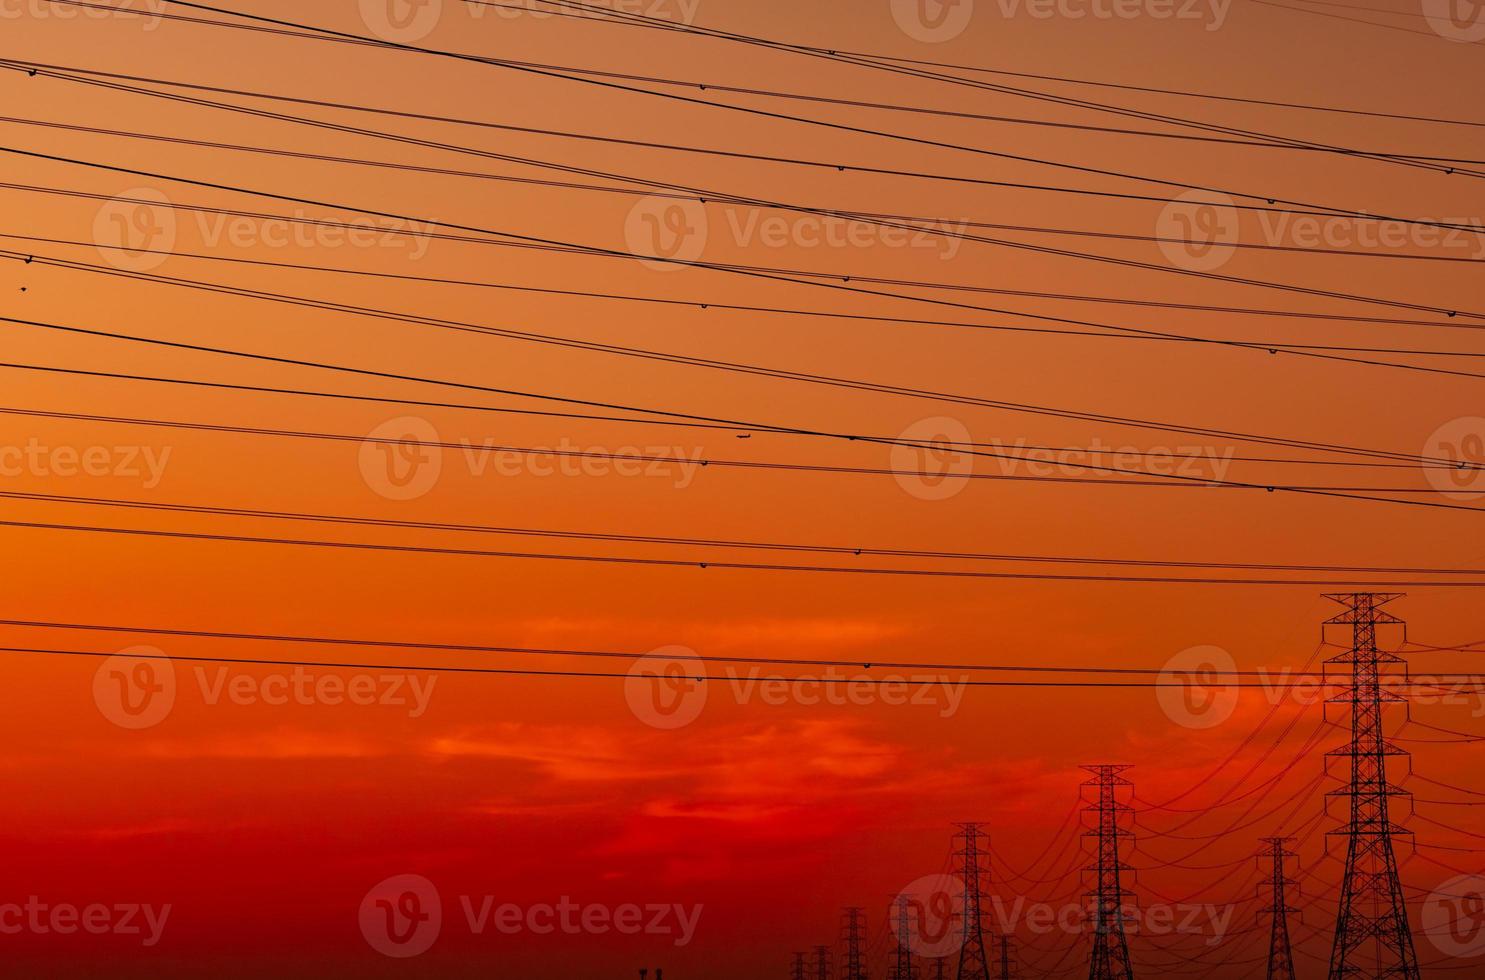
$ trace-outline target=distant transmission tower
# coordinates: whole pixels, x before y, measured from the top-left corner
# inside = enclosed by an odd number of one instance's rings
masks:
[[[845,951],[842,980],[869,980],[866,965],[866,914],[863,908],[853,907],[845,909],[843,914],[842,935]]]
[[[814,949],[814,980],[830,980],[830,955],[831,951],[829,946],[817,945]]]
[[[808,980],[807,971],[807,953],[803,952],[796,952],[792,954],[791,976],[791,980]]]
[[[1124,924],[1123,900],[1129,893],[1123,888],[1120,842],[1131,838],[1131,832],[1122,826],[1121,818],[1130,812],[1130,807],[1118,801],[1118,788],[1134,785],[1121,775],[1132,767],[1125,765],[1097,765],[1082,767],[1094,776],[1082,786],[1097,788],[1098,802],[1085,807],[1085,811],[1096,819],[1096,828],[1085,831],[1084,837],[1095,840],[1096,862],[1084,870],[1096,875],[1096,890],[1088,896],[1093,900],[1094,944],[1090,959],[1089,980],[1127,980],[1133,976]]]
[[[913,956],[910,944],[912,900],[911,896],[903,895],[898,897],[896,905],[897,927],[897,943],[894,960],[890,974],[891,980],[918,980],[918,972],[913,962]]]
[[[961,924],[963,941],[961,945],[956,980],[991,980],[983,928],[984,870],[981,865],[982,842],[988,842],[988,835],[982,831],[980,823],[958,823],[956,858],[958,862],[957,872],[961,880],[964,893],[964,905]]]
[[[946,969],[947,957],[942,957],[934,960],[934,968],[932,980],[946,980]]]
[[[1008,936],[1001,936],[997,941],[999,958],[996,980],[1018,980],[1018,974],[1014,961],[1014,940]]]
[[[1286,859],[1298,856],[1286,847],[1292,838],[1276,837],[1262,839],[1267,849],[1261,856],[1270,860],[1269,903],[1259,913],[1271,916],[1271,935],[1267,974],[1267,980],[1295,980],[1295,974],[1287,915],[1298,910],[1288,905],[1288,887],[1297,883],[1286,875]]]
[[[1347,834],[1347,854],[1329,974],[1331,980],[1353,977],[1417,979],[1420,974],[1393,846],[1393,837],[1410,833],[1391,822],[1390,797],[1408,795],[1388,780],[1388,758],[1408,754],[1385,738],[1383,723],[1384,705],[1405,701],[1404,697],[1383,689],[1382,664],[1405,664],[1401,657],[1379,651],[1376,631],[1380,624],[1402,624],[1402,620],[1380,608],[1402,596],[1395,594],[1353,593],[1326,596],[1346,608],[1326,624],[1352,626],[1352,650],[1326,662],[1350,666],[1350,689],[1330,702],[1349,704],[1352,718],[1350,742],[1330,754],[1350,759],[1349,785],[1331,795],[1350,797],[1349,821],[1344,829],[1332,832]]]

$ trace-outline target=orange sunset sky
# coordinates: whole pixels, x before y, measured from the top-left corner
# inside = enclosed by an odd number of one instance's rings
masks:
[[[1346,710],[1255,681],[1310,671],[1349,646],[1326,592],[1405,592],[1381,638],[1420,674],[1467,674],[1480,661],[1485,429],[1482,404],[1485,118],[1479,106],[1485,7],[1361,0],[594,0],[610,12],[543,2],[0,0],[0,377],[0,542],[5,555],[0,951],[16,977],[422,977],[785,978],[795,951],[841,950],[841,908],[866,908],[871,977],[888,977],[893,897],[953,868],[954,823],[984,823],[991,895],[1059,908],[1083,902],[1082,764],[1130,764],[1127,865],[1138,905],[1221,910],[1222,935],[1141,929],[1128,940],[1140,976],[1260,977],[1269,945],[1259,838],[1294,836],[1299,974],[1322,975],[1334,927],[1345,799],[1325,803],[1324,753],[1345,741]],[[1417,836],[1398,852],[1424,976],[1474,976],[1485,950],[1456,919],[1440,924],[1438,891],[1481,889],[1483,694],[1467,689],[1388,712],[1418,802],[1393,814]],[[1022,977],[1087,975],[1088,936],[1013,923]],[[388,938],[381,914],[429,908],[420,952]],[[544,931],[530,911],[570,901],[588,924]],[[979,672],[993,666],[1150,670],[1167,674]],[[96,907],[99,928],[58,929],[53,910]],[[1226,670],[1254,683],[1181,688],[1191,671]],[[470,923],[481,905],[519,909],[517,928]],[[696,29],[846,53],[820,57]],[[619,930],[615,915],[635,907],[659,927]],[[960,685],[993,680],[1071,681],[1059,687]]]

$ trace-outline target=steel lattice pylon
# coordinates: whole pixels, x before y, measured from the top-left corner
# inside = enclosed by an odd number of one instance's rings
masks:
[[[844,909],[842,927],[842,940],[844,947],[844,960],[842,972],[842,980],[869,980],[866,964],[866,946],[867,934],[865,909],[857,907]]]
[[[961,946],[956,980],[990,980],[989,961],[983,930],[983,918],[984,872],[981,867],[982,842],[988,842],[988,837],[977,823],[958,824],[959,832],[956,836],[959,846],[956,852],[958,872],[964,890],[964,906],[961,925],[963,940]]]
[[[1298,911],[1288,904],[1289,888],[1298,884],[1286,875],[1286,859],[1296,857],[1295,853],[1286,849],[1291,838],[1275,837],[1262,839],[1266,847],[1260,858],[1270,861],[1269,902],[1258,914],[1268,914],[1271,919],[1267,980],[1294,980],[1295,974],[1287,915]]]
[[[998,955],[998,968],[996,980],[1018,980],[1018,974],[1014,960],[1014,940],[1008,936],[1002,936],[997,939]]]
[[[818,945],[814,947],[815,966],[814,980],[830,980],[830,946]]]
[[[1085,832],[1084,836],[1095,840],[1095,864],[1084,869],[1095,876],[1095,890],[1091,893],[1094,943],[1090,958],[1089,980],[1127,980],[1133,976],[1124,924],[1123,900],[1128,895],[1123,886],[1120,841],[1131,839],[1131,832],[1121,826],[1121,818],[1130,812],[1130,806],[1118,802],[1118,788],[1133,784],[1121,775],[1132,767],[1125,765],[1098,765],[1082,767],[1094,776],[1082,786],[1096,788],[1098,800],[1084,810],[1095,817],[1096,827]]]
[[[1395,594],[1355,593],[1327,596],[1347,609],[1326,624],[1352,626],[1352,650],[1327,662],[1351,667],[1351,677],[1347,692],[1330,700],[1351,706],[1351,741],[1329,755],[1351,760],[1348,786],[1331,794],[1350,798],[1349,821],[1341,832],[1347,836],[1347,852],[1329,975],[1331,980],[1356,977],[1417,979],[1420,973],[1397,867],[1393,837],[1410,833],[1390,820],[1391,797],[1408,795],[1389,781],[1388,759],[1408,754],[1385,738],[1383,716],[1386,705],[1406,700],[1384,689],[1382,665],[1405,663],[1400,657],[1378,650],[1377,629],[1380,624],[1399,624],[1403,622],[1380,607],[1402,596]]]
[[[897,943],[890,976],[892,980],[918,980],[918,971],[914,963],[910,944],[912,902],[911,896],[903,895],[896,900],[895,913],[897,917]]]

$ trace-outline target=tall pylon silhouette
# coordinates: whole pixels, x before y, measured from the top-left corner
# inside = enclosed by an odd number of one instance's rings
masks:
[[[809,980],[807,973],[807,952],[794,952],[792,956],[791,969],[790,974],[791,980]]]
[[[844,946],[844,959],[841,980],[868,980],[866,960],[866,947],[867,933],[865,909],[858,907],[849,907],[844,910],[842,924],[842,942]]]
[[[814,949],[814,975],[813,980],[830,980],[831,968],[831,950],[829,946],[817,945]]]
[[[1288,915],[1298,911],[1289,905],[1289,888],[1298,884],[1286,875],[1286,859],[1298,856],[1287,848],[1292,837],[1263,838],[1264,849],[1259,858],[1270,861],[1270,877],[1266,886],[1268,890],[1268,903],[1258,914],[1268,914],[1271,920],[1270,943],[1267,972],[1267,980],[1296,980],[1288,922]]]
[[[1121,860],[1120,842],[1132,839],[1132,832],[1124,827],[1123,818],[1132,812],[1130,806],[1119,801],[1118,789],[1134,785],[1121,774],[1133,767],[1126,765],[1094,765],[1081,767],[1093,777],[1082,784],[1084,788],[1094,788],[1098,799],[1084,807],[1085,813],[1094,818],[1094,826],[1084,832],[1084,837],[1094,840],[1095,862],[1084,870],[1095,877],[1095,889],[1090,894],[1094,933],[1089,965],[1089,980],[1129,980],[1133,975],[1124,925],[1124,898],[1130,894],[1123,886],[1123,873],[1126,869]]]
[[[1346,610],[1325,624],[1351,626],[1351,650],[1326,662],[1351,668],[1346,691],[1329,702],[1348,705],[1351,715],[1350,740],[1329,755],[1351,761],[1348,785],[1330,795],[1350,798],[1349,819],[1345,827],[1331,833],[1347,835],[1347,852],[1329,972],[1329,980],[1401,978],[1415,980],[1420,976],[1394,849],[1394,837],[1410,833],[1390,819],[1390,799],[1409,794],[1389,781],[1389,759],[1408,754],[1388,740],[1383,730],[1386,705],[1406,702],[1405,697],[1383,688],[1386,677],[1407,679],[1404,659],[1378,649],[1378,625],[1402,625],[1402,620],[1381,608],[1402,595],[1377,593],[1328,594]],[[1401,672],[1383,673],[1383,665],[1403,665]]]
[[[998,966],[995,980],[1018,980],[1018,974],[1014,960],[1014,940],[1008,936],[1000,936],[996,941],[998,956]]]
[[[894,912],[897,919],[896,935],[897,943],[890,975],[891,980],[918,980],[918,970],[914,964],[910,941],[912,934],[911,930],[912,896],[900,895],[896,900]]]
[[[991,980],[983,927],[984,878],[988,871],[982,867],[981,856],[987,851],[981,844],[988,844],[988,836],[978,823],[957,823],[956,846],[957,872],[964,891],[964,905],[961,922],[962,938],[956,980]]]

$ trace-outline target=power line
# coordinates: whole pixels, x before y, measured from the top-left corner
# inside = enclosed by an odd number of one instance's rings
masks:
[[[774,461],[655,455],[646,453],[504,445],[491,443],[419,441],[420,446],[444,450],[560,456],[641,462],[664,462],[704,469],[733,467],[894,476],[945,476],[931,471],[862,467],[851,467]],[[237,426],[187,421],[63,412],[0,406],[0,415],[181,429],[181,430],[375,444],[402,445],[406,440],[354,434],[280,429],[257,426]],[[1308,466],[1415,469],[1414,465],[1333,460],[1288,459],[1271,457],[1222,456],[1223,462],[1250,462]],[[996,448],[1099,456],[1117,452],[1107,447],[1062,447],[946,441],[941,448],[957,446]],[[1135,482],[1095,479],[1028,476],[1019,478],[1034,481],[1096,483],[1114,485],[1199,487],[1208,485],[1145,481]],[[538,416],[553,414],[563,418],[607,422],[641,421],[611,416],[534,412]],[[1116,454],[1145,458],[1172,459],[1172,454],[1120,449]],[[1018,479],[1010,474],[977,474],[969,472],[948,476],[967,479]],[[1207,457],[1174,453],[1173,458],[1200,462]],[[1007,462],[1040,462],[1034,457],[1006,457]],[[745,431],[742,427],[708,426],[723,431]],[[1408,492],[1400,488],[1364,488],[1389,492]],[[1456,469],[1437,465],[1423,468]],[[1130,470],[1131,474],[1149,472]]]
[[[1119,266],[1294,293],[1439,314],[1451,318],[1461,314],[1477,319],[1485,318],[1485,314],[1341,292],[1195,270],[985,236],[962,235],[954,236],[981,243],[1054,256],[1092,261]],[[311,201],[229,185],[214,184],[175,176],[119,168],[93,162],[5,148],[9,152],[60,162],[201,186],[219,190],[229,190],[298,203],[316,205],[506,237],[530,244],[565,249],[579,249],[590,255],[628,259],[642,258],[671,265],[714,269],[757,278],[777,278],[743,267],[674,258],[641,256],[625,251],[537,238],[496,230],[473,228],[449,222],[415,218],[318,201]],[[347,126],[280,113],[104,83],[90,83],[151,96],[350,133],[495,159],[521,159],[465,147]],[[723,199],[752,206],[772,207],[824,217],[837,217],[838,213],[799,205],[748,198],[700,189],[693,189],[699,198]],[[862,216],[859,220],[898,230],[932,233],[936,230]],[[1085,322],[1012,311],[987,310],[1053,321],[1079,324]],[[872,295],[882,294],[833,283],[806,284]],[[897,296],[912,301],[955,306],[960,305],[922,297]],[[582,173],[594,172],[553,164],[533,164]],[[1463,230],[1485,234],[1478,226],[1459,227]],[[679,186],[652,181],[656,187],[673,187]],[[55,76],[74,81],[87,81],[66,76]],[[1103,325],[1110,329],[1125,330],[1130,329]]]
[[[586,184],[444,168],[193,139],[13,117],[0,117],[0,122],[158,142],[410,172],[454,176],[591,193],[709,203],[723,203],[763,210],[778,210],[781,206],[770,202],[758,202],[717,191],[661,182],[633,175],[570,166],[536,158],[502,154],[492,155],[505,161],[538,168],[600,176],[607,179],[641,182],[643,187]],[[842,220],[881,221],[919,226],[919,232],[970,241],[986,241],[954,229],[967,228],[1159,244],[1207,245],[1195,239],[1113,232],[1108,230],[1011,224],[934,216],[891,214],[802,205],[798,208]],[[1351,258],[1481,264],[1485,259],[1471,255],[1438,254],[1245,242],[1240,240],[1223,244],[1234,249]]]
[[[1268,149],[1318,152],[1402,162],[1485,164],[1485,160],[1465,159],[1396,151],[1374,151],[1297,142],[1290,138],[1256,134],[1249,139],[1103,126],[1046,119],[951,110],[929,106],[871,102],[818,96],[786,91],[745,88],[707,83],[701,86],[706,89],[778,99],[810,102],[922,115],[1153,139],[1162,139]],[[336,41],[371,47],[381,46],[379,41],[350,42],[313,33],[274,30],[180,15],[157,14],[161,19],[270,34],[305,40]],[[675,79],[590,72],[575,68],[564,68],[588,74],[691,87],[702,84]],[[584,20],[623,26],[659,27],[659,24],[590,17],[577,17]],[[49,0],[55,3],[89,9],[116,10],[121,8],[72,0]],[[1228,132],[1227,128],[1183,120],[1179,125],[1193,126],[1215,132]],[[1145,115],[1105,106],[1102,110],[1147,119]],[[1029,90],[1014,90],[1028,97],[1058,98],[1048,93],[1034,93]],[[555,10],[548,13],[566,17],[576,16],[567,11]],[[681,25],[667,24],[666,29],[685,31]],[[499,4],[477,4],[481,6],[505,7]],[[809,49],[821,54],[827,53],[820,49]],[[882,65],[885,70],[899,70]],[[801,46],[787,45],[793,50]],[[886,60],[872,55],[876,61]]]
[[[100,78],[135,81],[178,88],[409,119],[610,144],[847,172],[932,180],[1029,191],[1164,204],[1171,204],[1167,197],[988,179],[965,175],[877,167],[855,162],[842,163],[718,148],[707,148],[563,130],[520,126],[512,124],[278,94],[94,69],[12,59],[0,59],[0,67],[48,78],[119,90],[147,96],[254,113],[254,109],[206,100],[188,100],[162,92],[125,85],[111,85],[93,80]],[[1335,216],[1334,211],[1282,208],[1234,202],[1229,206],[1238,211],[1307,216]],[[303,119],[307,123],[323,125],[324,121]],[[93,79],[66,74],[90,75]],[[1359,222],[1369,218],[1357,215]]]
[[[755,425],[731,419],[562,396],[397,373],[229,349],[14,318],[0,317],[0,321],[78,334],[326,370],[388,380],[416,382],[489,393],[655,415],[667,418],[742,426],[757,431],[769,431],[839,440],[922,446],[922,440],[884,439],[771,424]],[[1220,484],[1277,492],[1301,493],[1442,509],[1478,512],[1480,508],[1434,501],[1406,500],[1365,494],[1193,477],[1176,474],[1166,478],[1174,480]],[[1441,459],[1380,451],[1241,435],[1210,430],[1168,428],[1168,431],[1263,442],[1274,445],[1347,453],[1380,458],[1421,460],[1435,465],[1449,462]],[[1017,409],[1032,414],[1106,422],[1148,428],[1156,426],[1107,416],[1093,417],[1029,406]],[[0,365],[4,367],[124,378],[130,376],[107,372],[92,372],[35,365]],[[1104,472],[1129,473],[1124,469],[1088,463],[1086,469]],[[1006,458],[1006,454],[977,450],[965,450],[965,455]]]
[[[688,89],[791,98],[802,101],[832,104],[844,101],[817,96],[787,94],[716,84],[487,57],[371,38],[337,30],[181,0],[165,0],[176,5],[303,32],[284,35],[302,39],[347,42],[379,48],[431,55],[676,101],[841,130],[1129,180],[1202,190],[1277,203],[1273,197],[1183,184],[1174,181],[1037,158],[747,107],[637,87],[624,82],[669,85]],[[716,32],[712,35],[897,74],[942,81],[1025,98],[1219,132],[1261,136],[1265,134],[1121,108],[1034,91],[901,67],[865,59],[854,59],[725,32]],[[1269,137],[1301,145],[1409,167],[1474,176],[1485,174],[1404,158],[1360,154],[1355,151],[1283,137]],[[207,26],[281,34],[285,32],[248,25],[204,19],[177,18]],[[686,32],[702,33],[702,29],[687,25]],[[1305,202],[1283,201],[1309,207]]]
[[[1306,202],[1280,199],[1269,195],[1233,191],[1034,158],[974,147],[779,113],[635,87],[584,75],[604,75],[583,69],[517,62],[375,39],[351,33],[182,0],[165,0],[177,5],[283,27],[305,30],[326,36],[384,48],[479,64],[692,104],[709,106],[762,117],[793,121],[830,129],[883,137],[915,144],[934,146],[1105,176],[1215,193],[1302,207],[1320,207],[1324,210],[1353,217],[1364,216],[1372,220],[1390,220],[1436,227],[1457,227],[1445,223],[1403,218],[1356,210],[1313,205]],[[236,28],[242,26],[224,22],[205,22],[217,26]],[[702,83],[681,83],[706,89]],[[1479,228],[1463,228],[1474,233],[1481,233]]]
[[[155,654],[134,650],[127,652],[87,651],[18,647],[0,647],[0,652],[50,656],[107,659],[118,657],[129,659],[176,663],[210,663],[245,666],[293,667],[324,669],[389,670],[413,673],[418,672],[580,679],[609,679],[628,680],[637,676],[630,673],[461,666],[428,663],[402,664],[292,660],[169,654]],[[955,679],[955,686],[982,688],[1148,689],[1160,685],[1156,682],[1025,681]],[[899,687],[905,682],[899,678],[786,676],[769,679],[782,681],[792,685],[852,684]],[[700,682],[725,682],[733,679],[723,675],[696,673],[682,679]]]
[[[1485,176],[1478,172],[1439,166],[1412,158],[1370,153],[1351,148],[1211,123],[1201,120],[1152,112],[997,83],[990,83],[868,57],[863,58],[835,49],[824,49],[734,32],[664,21],[640,12],[620,10],[571,0],[537,0],[554,7],[582,10],[619,22],[652,26],[695,36],[704,36],[881,71],[897,75],[924,79],[1047,103],[1163,123],[1169,125],[1273,141],[1285,146],[1337,153],[1374,161],[1432,170],[1447,174],[1461,173],[1471,176]],[[475,4],[481,0],[465,0]]]
[[[366,647],[446,653],[477,653],[634,660],[651,656],[649,652],[578,649],[560,649],[502,645],[421,641],[398,639],[250,632],[129,625],[2,619],[0,626],[68,631],[139,634],[197,639],[216,639],[311,645]],[[865,670],[904,670],[1070,674],[1159,676],[1168,672],[1161,668],[1092,666],[1067,666],[913,662],[870,659],[853,660],[786,657],[735,656],[689,652],[684,659],[709,664],[745,664],[759,666],[790,666],[816,668],[857,668]],[[1245,679],[1266,678],[1264,671],[1217,671],[1221,676]],[[1320,674],[1289,675],[1343,686],[1347,682]],[[1479,679],[1471,675],[1451,675],[1434,679],[1475,682]]]
[[[701,570],[793,572],[876,575],[914,577],[1037,581],[1111,582],[1141,584],[1228,585],[1334,587],[1485,588],[1485,580],[1399,581],[1362,582],[1327,580],[1171,577],[890,568],[863,569],[838,566],[809,566],[756,563],[701,561],[623,556],[517,552],[362,542],[280,538],[135,528],[122,528],[3,520],[0,527],[200,541],[216,543],[253,544],[428,555],[552,561],[609,565],[669,567]]]
[[[1013,71],[985,66],[976,66],[832,48],[832,52],[885,61],[1043,81],[1180,97],[1319,112],[1469,127],[1485,128],[1485,121],[1451,119],[1412,114],[1390,113],[1346,107],[1259,99],[1179,89],[1145,86],[1066,76]],[[621,26],[644,26],[631,21],[619,21],[562,11],[551,11],[557,15]],[[479,5],[517,10],[531,9],[517,5],[491,3],[486,0]],[[478,0],[464,0],[475,4]]]
[[[819,554],[992,562],[1258,571],[1309,572],[1356,574],[1406,574],[1485,577],[1485,569],[1469,568],[1348,566],[1340,565],[1129,559],[1086,556],[1006,554],[767,541],[736,540],[665,535],[502,526],[447,522],[432,522],[196,504],[65,495],[23,491],[0,491],[0,498],[127,509],[324,524],[456,532],[587,541]]]
[[[505,290],[571,297],[649,303],[699,310],[722,310],[992,331],[1119,340],[1154,341],[1246,346],[1267,350],[1307,350],[1459,357],[1485,357],[1481,352],[1302,344],[1238,338],[1206,338],[1154,333],[1123,333],[883,316],[769,306],[721,303],[709,299],[693,300],[587,290],[539,287],[486,280],[461,279],[268,260],[255,258],[95,243],[0,231],[0,238],[23,242],[58,245],[249,266],[317,272],[387,280]],[[1301,317],[1312,316],[1299,312],[1251,310],[1072,295],[996,289],[948,283],[932,283],[853,276],[856,282],[883,282],[943,289],[1144,306]],[[24,252],[0,251],[0,256],[18,261],[149,279],[144,273]],[[1485,324],[1459,324],[1314,314],[1315,319],[1439,327],[1452,329],[1485,330]],[[106,195],[58,188],[0,182],[1,188],[111,201]],[[170,209],[231,214],[268,221],[270,216],[243,211],[172,204]],[[353,227],[347,223],[280,215],[283,221],[333,227]],[[806,271],[764,267],[762,271],[784,275],[820,275]],[[455,236],[437,236],[477,244],[506,244]],[[395,229],[385,229],[388,234],[407,234]]]
[[[0,249],[0,257],[120,278],[127,278],[285,304],[495,336],[505,339],[590,350],[605,353],[753,374],[759,374],[808,383],[816,383],[922,397],[939,394],[894,386],[804,373],[694,357],[655,350],[594,343],[575,339],[455,320],[351,305],[336,302],[124,269],[30,253],[8,253]],[[1367,365],[1463,377],[1485,378],[1483,374],[1392,362],[1334,356],[1333,359]],[[1312,353],[1318,349],[1334,350],[1338,348],[1299,345],[1291,347],[1267,348],[1271,354],[1277,351],[1331,357]],[[1245,346],[1239,341],[1194,339],[1190,342]],[[1450,356],[1450,352],[1392,351],[1398,353]],[[1181,339],[1170,335],[1154,335],[1158,338]],[[1484,356],[1466,352],[1459,356]],[[970,396],[952,396],[955,401]],[[315,267],[298,266],[307,270]]]

